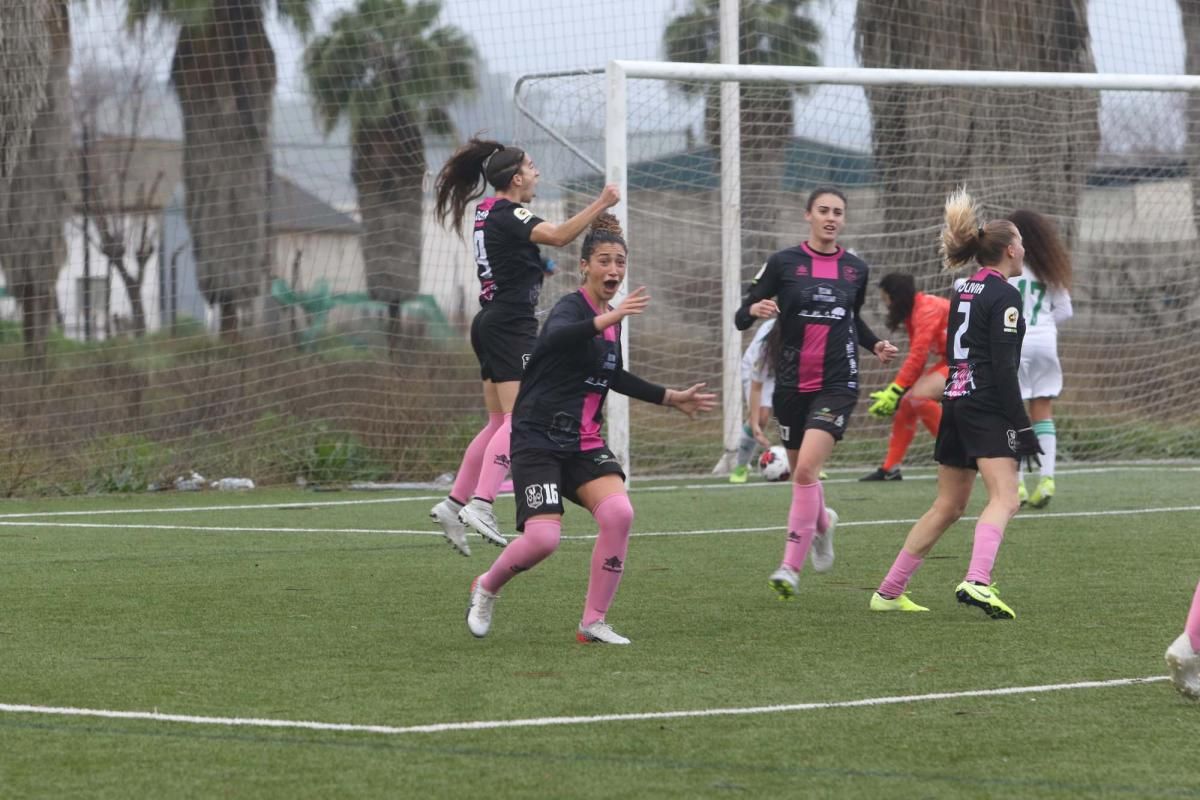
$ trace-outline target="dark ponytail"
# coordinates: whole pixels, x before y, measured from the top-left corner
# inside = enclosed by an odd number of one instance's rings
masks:
[[[483,194],[486,187],[480,183],[484,181],[497,190],[505,190],[519,170],[525,158],[525,153],[521,148],[509,147],[497,141],[472,138],[451,156],[440,171],[435,183],[437,217],[442,224],[450,217],[453,229],[461,231],[463,218],[468,204]]]
[[[889,329],[895,331],[908,319],[912,312],[915,302],[916,287],[913,277],[907,273],[893,272],[883,276],[879,283],[879,288],[888,294],[890,301],[886,323]]]

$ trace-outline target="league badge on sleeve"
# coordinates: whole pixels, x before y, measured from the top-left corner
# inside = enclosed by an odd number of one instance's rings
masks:
[[[1009,307],[1004,312],[1004,328],[1006,333],[1014,333],[1017,331],[1019,318],[1019,310],[1015,307]]]

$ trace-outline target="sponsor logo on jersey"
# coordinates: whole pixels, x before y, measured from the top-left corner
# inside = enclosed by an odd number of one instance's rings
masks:
[[[853,283],[857,281],[858,277],[857,270],[852,266],[843,266],[843,276],[846,281]]]
[[[615,457],[610,453],[606,451],[603,451],[593,457],[594,464],[599,465],[609,462],[616,461]]]
[[[524,224],[528,224],[533,215],[531,211],[523,207],[516,207],[513,212],[515,217]]]
[[[1012,333],[1016,332],[1019,319],[1019,310],[1015,307],[1009,307],[1004,312],[1004,326],[1005,332]]]
[[[484,221],[488,218],[489,214],[489,210],[480,208],[476,210],[475,218],[476,224]]]

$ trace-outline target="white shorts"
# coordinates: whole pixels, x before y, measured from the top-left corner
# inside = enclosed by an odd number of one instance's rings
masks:
[[[1062,391],[1063,379],[1062,370],[1055,347],[1042,347],[1025,345],[1022,350],[1018,373],[1022,399],[1027,400],[1034,398],[1057,398]]]
[[[764,382],[762,388],[762,394],[760,400],[760,407],[769,409],[773,407],[773,396],[775,384],[774,379],[772,378]],[[751,385],[751,380],[747,378],[742,380],[744,404],[748,406],[749,402]]]

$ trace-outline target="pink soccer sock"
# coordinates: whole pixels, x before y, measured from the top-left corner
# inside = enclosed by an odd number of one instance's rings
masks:
[[[816,533],[823,534],[828,530],[830,521],[827,512],[823,487],[823,483],[817,480],[819,509],[816,524]]]
[[[468,446],[456,475],[450,498],[462,505],[470,501],[479,478],[485,452],[490,441],[505,421],[505,415],[501,412],[489,412],[489,421],[476,435]]]
[[[488,444],[483,457],[479,477],[474,490],[473,496],[489,502],[494,501],[496,495],[509,470],[510,462],[511,412],[503,414],[503,422]]]
[[[509,542],[487,573],[480,577],[480,583],[487,591],[496,593],[516,574],[529,570],[548,557],[558,548],[561,532],[561,518],[544,518],[527,521],[522,535]]]
[[[584,627],[598,620],[604,619],[620,583],[627,552],[630,532],[634,517],[634,511],[627,495],[617,492],[604,498],[593,508],[593,514],[599,525],[599,533],[593,549],[588,587],[582,621]]]
[[[881,596],[894,599],[904,593],[911,577],[923,562],[923,558],[913,555],[902,549],[897,556],[891,568],[878,588],[878,592]]]
[[[1194,652],[1200,653],[1200,584],[1198,584],[1190,609],[1185,626],[1185,630],[1190,640]]]
[[[991,584],[991,574],[1000,544],[1003,538],[1003,530],[996,526],[988,523],[978,522],[975,529],[972,556],[965,580],[986,585]]]
[[[793,497],[788,516],[788,534],[782,564],[799,573],[803,565],[815,533],[818,516],[824,508],[821,504],[821,489],[820,482],[806,485],[792,484]]]

